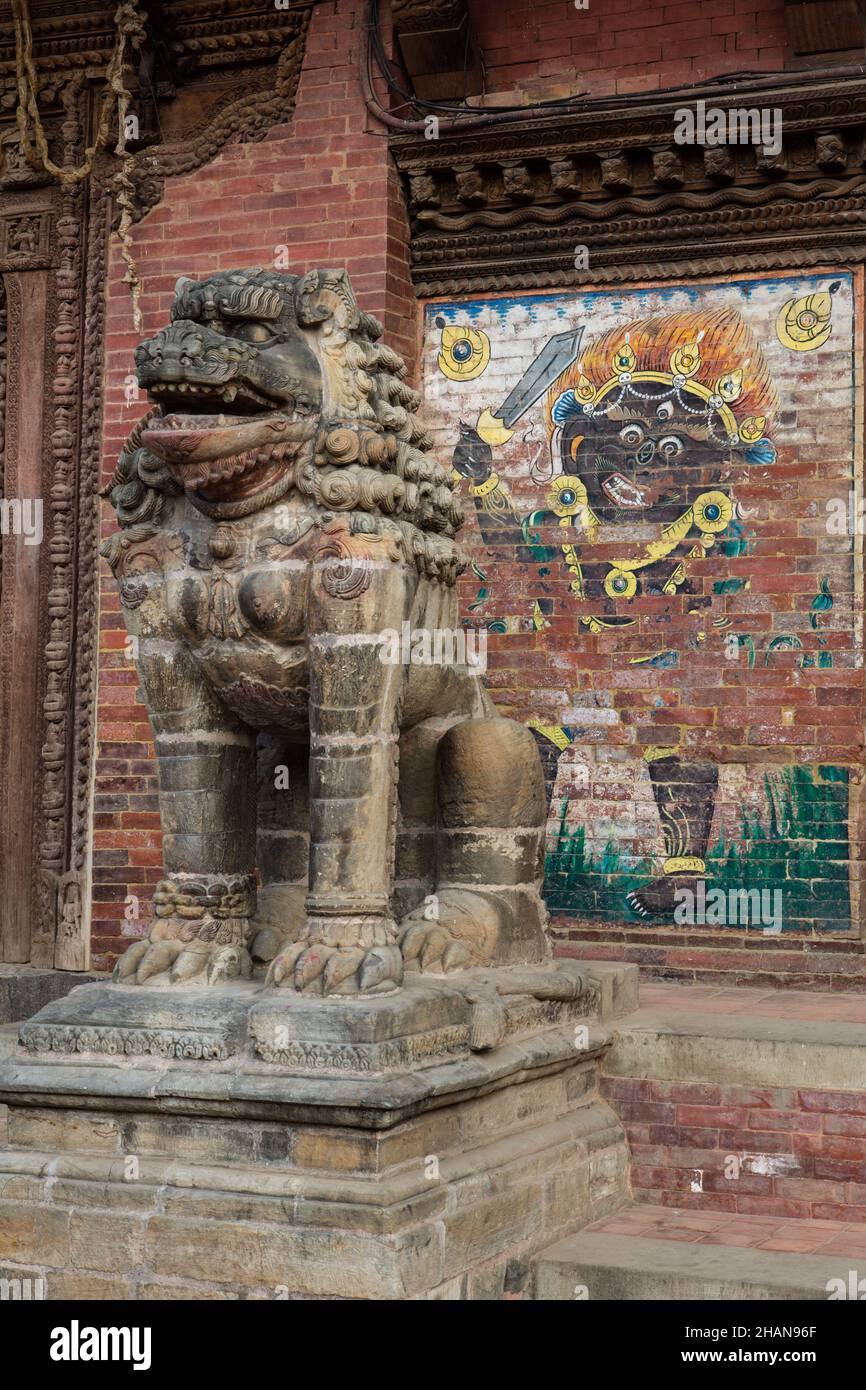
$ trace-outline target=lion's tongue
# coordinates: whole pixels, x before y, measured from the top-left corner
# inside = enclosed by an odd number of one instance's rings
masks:
[[[279,442],[289,423],[283,416],[276,415],[263,419],[256,419],[219,423],[220,417],[167,417],[142,432],[141,441],[146,449],[167,460],[179,463],[207,462]]]

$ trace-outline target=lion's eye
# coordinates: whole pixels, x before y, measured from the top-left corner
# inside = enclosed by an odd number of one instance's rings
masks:
[[[264,343],[269,341],[273,335],[271,330],[263,324],[252,322],[248,322],[237,325],[234,335],[249,343]]]
[[[682,441],[679,437],[671,435],[663,437],[658,444],[658,450],[660,454],[667,458],[675,458],[683,451],[683,445]]]
[[[673,414],[673,403],[669,401],[666,401],[660,404],[656,412],[657,419],[667,420],[671,418]]]
[[[619,436],[622,442],[629,448],[633,448],[640,444],[644,437],[644,433],[640,426],[634,423],[630,423],[621,430]]]

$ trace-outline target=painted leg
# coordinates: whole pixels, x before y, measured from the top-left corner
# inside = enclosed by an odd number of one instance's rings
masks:
[[[546,806],[542,769],[532,732],[518,723],[495,716],[456,724],[441,738],[436,756],[439,817],[437,889],[432,903],[420,904],[402,920],[400,937],[406,969],[441,973],[473,966],[538,962],[547,959],[546,914],[540,894]]]
[[[705,857],[708,847],[718,783],[718,766],[711,761],[691,761],[673,755],[650,760],[649,771],[653,792],[661,822],[667,856],[662,875],[628,896],[627,901],[641,917],[672,916],[676,903],[677,890],[688,889],[694,892],[698,881],[706,875]]]

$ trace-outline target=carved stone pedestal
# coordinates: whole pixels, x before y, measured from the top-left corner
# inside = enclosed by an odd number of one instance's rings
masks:
[[[0,1154],[0,1275],[42,1276],[50,1298],[498,1298],[524,1288],[532,1254],[621,1204],[627,1192],[627,1151],[621,1125],[597,1093],[597,1067],[611,1039],[610,1018],[634,1005],[635,968],[564,963],[552,967],[462,972],[458,978],[407,977],[406,987],[385,996],[322,999],[257,985],[132,990],[120,985],[88,985],[49,1005],[23,1027],[18,1053],[0,1068],[0,1099],[9,1104],[9,1145]]]

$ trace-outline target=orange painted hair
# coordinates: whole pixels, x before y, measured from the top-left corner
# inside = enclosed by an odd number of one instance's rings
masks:
[[[617,373],[613,365],[615,355],[628,334],[631,348],[636,355],[636,371],[670,372],[671,357],[677,348],[694,342],[703,333],[699,346],[701,365],[693,379],[710,388],[723,375],[738,368],[743,371],[743,391],[731,408],[739,421],[753,414],[770,419],[778,409],[778,397],[758,341],[738,311],[730,307],[685,311],[639,319],[610,330],[587,343],[576,362],[563,372],[547,393],[544,407],[549,430],[553,428],[552,409],[557,397],[575,385],[582,373],[596,390]]]

